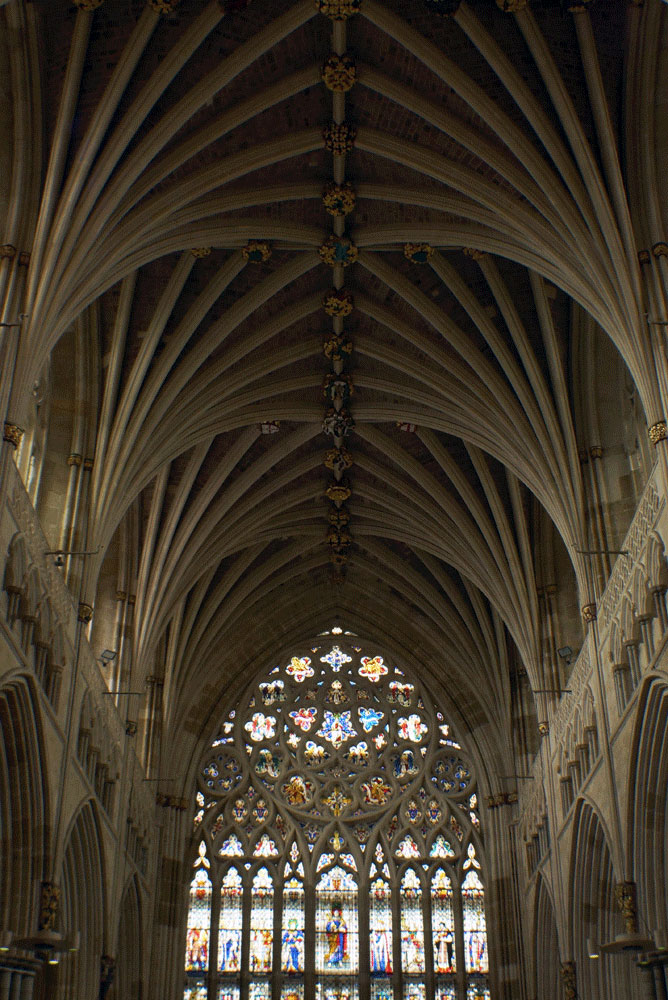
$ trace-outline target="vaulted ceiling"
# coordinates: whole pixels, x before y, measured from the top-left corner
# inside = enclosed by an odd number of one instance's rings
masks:
[[[650,422],[660,416],[637,254],[652,234],[633,232],[632,203],[653,167],[642,160],[647,122],[637,114],[650,85],[664,23],[660,4],[470,0],[322,0],[232,2],[145,0],[38,1],[6,6],[15,96],[25,113],[14,134],[21,163],[10,194],[29,210],[9,215],[9,242],[31,251],[24,311],[29,314],[17,353],[13,412],[18,420],[45,360],[64,334],[76,326],[94,372],[86,448],[94,450],[87,546],[102,550],[86,584],[94,600],[98,576],[122,533],[135,539],[124,557],[136,591],[134,662],[146,674],[165,661],[168,716],[195,731],[243,670],[338,621],[423,664],[491,750],[509,749],[510,662],[521,664],[535,688],[541,681],[536,555],[540,523],[550,523],[573,564],[573,590],[586,586],[578,550],[586,540],[573,369],[574,315],[590,340],[600,327],[627,363]],[[640,164],[629,182],[622,151]]]

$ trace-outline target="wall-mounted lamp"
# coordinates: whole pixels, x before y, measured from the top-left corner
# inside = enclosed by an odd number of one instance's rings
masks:
[[[589,959],[600,959],[600,949],[598,943],[592,938],[587,938],[587,951]]]
[[[566,662],[567,666],[571,664],[573,653],[573,649],[568,645],[562,647],[557,650],[557,655]]]
[[[64,556],[81,556],[83,557],[100,553],[101,547],[100,545],[96,550],[81,551],[65,550],[49,550],[44,553],[44,555],[50,555],[54,556],[54,565],[60,569],[64,564]]]
[[[101,652],[99,660],[105,668],[112,662],[116,659],[117,653],[115,650],[105,649]]]
[[[0,931],[0,952],[6,952],[10,949],[13,938],[13,932],[8,930]]]

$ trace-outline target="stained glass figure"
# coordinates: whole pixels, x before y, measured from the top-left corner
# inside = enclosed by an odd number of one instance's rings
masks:
[[[273,936],[273,883],[265,867],[259,869],[253,880],[251,890],[250,935],[250,944],[249,963],[251,973],[270,973],[272,966]]]
[[[353,871],[357,871],[357,865],[353,856],[349,853],[342,853],[339,857],[339,861],[343,864],[352,869]]]
[[[402,839],[395,852],[397,857],[408,858],[417,858],[421,857],[421,853],[414,839],[409,834]]]
[[[490,1000],[491,994],[485,980],[474,980],[467,986],[466,1000]]]
[[[316,869],[316,873],[318,873],[324,868],[333,863],[335,855],[330,853],[322,853],[318,859]]]
[[[370,732],[384,717],[384,713],[380,711],[370,708],[360,707],[358,711],[360,722],[365,732]]]
[[[316,1000],[357,1000],[358,992],[357,982],[351,978],[328,978],[316,982],[316,992],[315,996]]]
[[[361,666],[358,671],[359,675],[370,680],[371,682],[376,683],[379,681],[381,676],[387,675],[389,669],[384,665],[382,656],[376,656],[372,658],[366,656],[361,658]]]
[[[315,721],[317,713],[317,708],[300,708],[290,712],[289,715],[292,719],[295,725],[307,733]]]
[[[419,823],[422,818],[422,812],[419,807],[417,802],[414,800],[410,800],[405,809],[405,814],[406,818],[410,823],[415,824]]]
[[[232,983],[224,983],[219,985],[216,995],[217,1000],[240,1000],[240,988],[238,984]]]
[[[278,856],[278,851],[274,840],[270,838],[268,834],[264,833],[257,842],[253,852],[253,857],[274,857]]]
[[[352,725],[350,711],[344,711],[340,713],[333,713],[327,710],[324,713],[324,720],[318,734],[331,743],[337,750],[344,742],[358,735]]]
[[[428,803],[425,810],[426,817],[430,823],[435,824],[439,823],[441,821],[443,814],[442,810],[437,801],[432,799]]]
[[[339,672],[342,666],[351,662],[351,657],[340,649],[338,645],[335,645],[328,654],[325,655],[320,658],[320,662],[329,664],[333,672]]]
[[[421,741],[423,737],[428,732],[428,728],[419,715],[414,713],[407,717],[399,717],[397,720],[397,728],[399,736],[401,739],[417,743]]]
[[[292,878],[284,885],[281,951],[281,968],[284,973],[294,975],[304,973],[304,940],[305,914],[304,891],[302,881]]]
[[[201,867],[196,871],[190,887],[185,962],[185,972],[200,972],[208,970],[209,960],[209,937],[212,890],[212,883],[205,869]]]
[[[403,876],[401,883],[402,900],[400,929],[401,933],[401,951],[402,969],[405,974],[422,974],[425,970],[424,947],[424,928],[422,908],[422,888],[419,878],[413,869],[408,869]]]
[[[271,1000],[271,982],[268,980],[261,980],[259,981],[251,981],[249,984],[249,1000]]]
[[[329,687],[325,700],[328,703],[339,705],[347,702],[350,700],[340,680],[335,679]]]
[[[453,904],[453,893],[451,881],[443,869],[439,868],[434,875],[431,882],[432,920],[432,932],[434,963],[434,969],[436,973],[454,973],[456,969],[456,964]]]
[[[456,1000],[456,988],[454,983],[446,981],[444,982],[437,981],[435,987],[434,1000]]]
[[[207,995],[208,993],[206,984],[192,982],[185,987],[184,996],[184,1000],[207,1000]]]
[[[381,879],[377,879],[370,885],[369,920],[370,960],[370,972],[374,975],[392,975],[392,924],[391,891],[388,884]]]
[[[310,665],[311,661],[309,657],[297,658],[299,657],[292,657],[290,664],[286,667],[286,671],[296,682],[301,683],[306,679],[314,676],[314,671]]]
[[[327,796],[322,800],[329,808],[334,816],[338,817],[345,811],[346,807],[350,804],[352,800],[350,796],[345,795],[339,785],[335,785]]]
[[[230,868],[222,878],[218,946],[218,969],[222,972],[240,972],[241,941],[242,933],[242,899],[243,893],[242,880],[236,868]]]
[[[486,924],[484,908],[484,889],[476,871],[471,867],[464,880],[462,886],[463,921],[464,933],[464,947],[466,971],[484,973],[488,972],[487,939]]]
[[[425,984],[421,982],[406,982],[404,985],[404,1000],[425,1000],[426,996],[425,988]]]
[[[218,855],[221,857],[243,857],[245,852],[239,839],[233,832],[223,841],[218,850]]]
[[[260,776],[265,776],[271,778],[277,778],[280,772],[280,757],[267,748],[262,748],[259,752],[255,767],[256,773]]]
[[[283,681],[279,679],[259,685],[259,688],[262,700],[265,705],[269,706],[276,702],[281,702],[285,701],[285,686]]]
[[[455,854],[449,842],[442,834],[438,834],[432,844],[429,854],[431,858],[454,858]]]
[[[259,798],[252,812],[254,822],[257,824],[263,823],[267,818],[269,814],[265,799]]]
[[[357,885],[352,874],[338,866],[324,874],[316,887],[316,972],[354,972],[358,971]]]
[[[391,681],[389,685],[388,701],[402,705],[403,707],[407,707],[411,704],[412,696],[414,689],[413,685],[407,683],[403,684],[396,681]]]
[[[300,775],[293,775],[281,788],[282,793],[288,803],[293,806],[301,806],[309,802],[313,794],[314,786],[312,782],[305,779]]]
[[[370,780],[361,783],[361,788],[364,798],[365,803],[375,806],[383,805],[389,800],[392,795],[392,787],[382,777],[374,776]]]
[[[461,826],[453,814],[450,818],[450,827],[452,831],[460,842],[462,841],[463,837],[463,831]]]
[[[414,750],[407,748],[392,757],[392,768],[394,776],[401,781],[411,777],[418,773],[419,768],[416,761]]]
[[[272,716],[265,716],[264,713],[257,712],[245,723],[244,728],[249,734],[251,739],[257,742],[273,738],[275,734],[276,719]]]

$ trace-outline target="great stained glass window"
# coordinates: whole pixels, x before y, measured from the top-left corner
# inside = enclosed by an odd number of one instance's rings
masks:
[[[326,636],[258,677],[227,715],[200,768],[192,809],[198,844],[188,902],[184,1000],[272,1000],[435,1000],[490,1000],[484,898],[484,853],[474,773],[451,729],[422,683],[376,652],[360,649],[355,638],[337,634],[335,644]]]

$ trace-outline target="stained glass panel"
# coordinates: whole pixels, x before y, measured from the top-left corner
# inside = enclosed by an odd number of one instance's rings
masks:
[[[402,900],[401,913],[401,951],[402,969],[405,974],[420,974],[425,972],[424,947],[424,929],[422,907],[422,888],[418,877],[413,869],[408,869],[403,876],[401,883]]]
[[[426,996],[425,985],[423,982],[409,982],[404,982],[404,1000],[425,1000]]]
[[[304,1000],[304,986],[303,982],[298,982],[290,981],[289,983],[283,984],[281,989],[280,1000]]]
[[[328,979],[316,982],[316,1000],[357,1000],[358,994],[358,985],[356,980],[352,979]]]
[[[240,968],[242,926],[242,899],[243,893],[241,877],[235,868],[230,868],[223,877],[221,889],[221,903],[219,923],[218,954],[218,966],[220,972],[238,972]]]
[[[435,1000],[456,1000],[456,989],[454,983],[450,981],[436,981],[435,988]]]
[[[240,989],[239,985],[232,983],[225,983],[219,985],[216,996],[218,1000],[240,1000]]]
[[[281,968],[284,973],[291,974],[300,974],[304,972],[304,930],[305,926],[304,891],[302,884],[299,880],[293,878],[284,885],[283,898],[282,934],[281,949]]]
[[[470,982],[467,988],[466,1000],[490,1000],[491,995],[489,989],[484,980]]]
[[[207,985],[200,983],[190,983],[185,987],[184,996],[184,1000],[207,1000]]]
[[[394,992],[391,980],[387,979],[375,978],[371,981],[370,988],[370,994],[371,1000],[394,1000]]]
[[[324,874],[316,888],[316,971],[321,972],[337,971],[356,972],[358,968],[358,931],[357,886],[352,874],[337,866]]]
[[[270,973],[272,968],[273,936],[273,885],[267,869],[263,867],[258,871],[253,880],[251,892],[250,931],[250,945],[249,960],[251,973]],[[264,1000],[261,996],[256,1000]]]
[[[486,922],[484,908],[484,891],[483,886],[475,870],[471,869],[467,874],[462,885],[464,940],[465,962],[467,972],[474,972],[487,973],[488,967]]]
[[[271,982],[268,980],[261,980],[259,981],[251,981],[249,984],[249,1000],[271,1000],[272,991],[271,988]]]
[[[205,869],[200,867],[196,872],[190,886],[185,963],[185,971],[207,971],[209,964],[209,947],[210,915],[212,892],[212,883]]]
[[[370,970],[373,975],[389,975],[393,972],[392,961],[392,922],[391,891],[389,885],[381,879],[376,879],[370,886],[369,912]]]
[[[453,893],[450,879],[442,869],[438,869],[432,880],[431,886],[434,969],[436,973],[453,973],[456,969],[456,963],[453,906]]]

